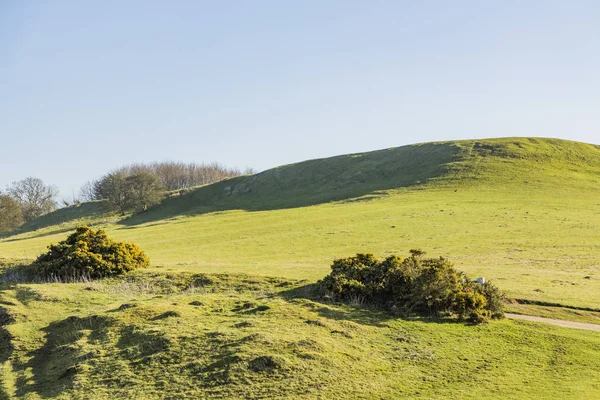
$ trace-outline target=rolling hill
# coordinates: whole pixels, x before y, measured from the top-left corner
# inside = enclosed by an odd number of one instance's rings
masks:
[[[310,285],[327,274],[332,259],[362,252],[405,255],[410,248],[421,248],[430,255],[448,257],[460,270],[492,280],[512,298],[511,310],[574,320],[599,321],[600,297],[600,146],[542,138],[508,138],[421,144],[302,162],[177,193],[143,214],[122,218],[104,212],[100,201],[60,210],[29,223],[20,233],[0,239],[0,259],[33,259],[50,243],[63,239],[76,225],[85,224],[103,228],[115,239],[136,242],[151,256],[152,268],[126,277],[72,284],[0,281],[0,337],[5,339],[0,347],[0,398],[222,397],[227,398],[483,398],[594,398],[600,395],[600,334],[516,321],[500,321],[476,327],[436,318],[399,319],[374,309],[318,302],[306,294]]]
[[[418,246],[433,255],[449,256],[468,272],[496,280],[512,297],[582,307],[600,308],[598,269],[600,263],[598,225],[600,221],[600,146],[553,139],[509,138],[424,144],[303,162],[273,169],[254,175],[235,178],[172,196],[146,213],[124,219],[104,214],[100,203],[87,203],[78,208],[63,209],[34,221],[22,233],[0,241],[0,253],[6,258],[34,258],[50,243],[63,237],[65,232],[80,224],[105,227],[115,238],[137,242],[149,253],[155,265],[179,270],[239,272],[295,278],[317,279],[325,274],[332,258],[367,250],[382,256]]]

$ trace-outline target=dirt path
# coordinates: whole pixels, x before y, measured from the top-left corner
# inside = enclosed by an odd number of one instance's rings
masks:
[[[600,332],[600,325],[596,324],[585,323],[570,321],[538,317],[525,315],[505,313],[506,318],[544,323],[570,328],[588,330],[596,331]]]

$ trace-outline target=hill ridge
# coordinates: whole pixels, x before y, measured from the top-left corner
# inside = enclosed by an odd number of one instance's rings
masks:
[[[512,185],[519,177],[525,183],[539,181],[540,176],[550,184],[562,184],[555,180],[557,173],[575,172],[575,175],[594,173],[600,174],[600,146],[558,139],[530,138],[502,138],[422,143],[360,153],[355,153],[311,160],[281,166],[253,175],[232,178],[193,190],[177,199],[173,199],[143,215],[131,217],[126,223],[134,224],[152,221],[158,213],[171,216],[185,215],[230,209],[240,209],[251,211],[301,207],[335,201],[349,200],[367,196],[380,195],[389,190],[412,189],[425,186],[439,188],[456,186],[461,187],[483,184],[490,186]]]
[[[330,202],[364,200],[384,195],[387,191],[442,188],[464,189],[475,186],[495,187],[512,186],[519,182],[525,185],[588,185],[591,181],[600,182],[600,146],[586,143],[550,138],[526,137],[497,138],[420,143],[359,153],[353,153],[286,164],[255,174],[231,178],[208,185],[173,193],[163,203],[152,208],[147,212],[129,217],[121,222],[126,225],[135,225],[168,218],[234,209],[253,211],[303,207]],[[20,233],[76,221],[99,220],[114,221],[118,217],[111,217],[104,212],[101,202],[92,202],[76,207],[64,208],[26,224]]]

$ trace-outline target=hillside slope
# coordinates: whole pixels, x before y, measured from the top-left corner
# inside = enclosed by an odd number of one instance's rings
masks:
[[[567,184],[574,187],[600,182],[600,146],[555,139],[518,138],[418,144],[370,152],[307,161],[271,169],[255,175],[238,177],[196,189],[178,198],[173,198],[145,214],[130,218],[126,223],[133,224],[180,215],[186,215],[228,209],[241,209],[251,211],[298,207],[355,198],[388,190],[426,185],[430,186],[459,187],[467,185],[506,186],[525,184],[550,186]]]
[[[251,176],[235,178],[173,197],[142,215],[123,220],[103,212],[101,202],[61,210],[29,224],[30,231],[0,240],[0,399],[85,398],[315,398],[502,398],[579,399],[600,397],[600,333],[507,319],[473,327],[452,319],[431,317],[399,318],[377,309],[324,302],[310,295],[316,281],[328,273],[332,259],[360,252],[405,256],[410,248],[421,248],[433,256],[445,256],[470,275],[494,281],[513,301],[510,311],[597,323],[600,312],[600,241],[600,151],[598,146],[550,139],[495,139],[427,144],[293,164]],[[2,258],[35,258],[50,243],[62,240],[73,227],[83,223],[105,228],[113,239],[136,242],[151,256],[152,268],[117,278],[75,283],[35,283],[18,280],[18,274],[3,274]]]
[[[301,207],[354,198],[386,190],[414,186],[442,176],[448,172],[447,165],[458,159],[461,150],[454,143],[428,143],[362,153],[345,155],[322,159],[316,159],[274,168],[254,175],[237,177],[196,189],[177,198],[172,198],[148,213],[131,218],[125,223],[132,224],[179,215],[189,215],[227,209],[239,209],[254,211]]]
[[[102,226],[118,239],[137,242],[148,252],[154,265],[179,270],[214,272],[237,272],[313,280],[324,276],[333,258],[366,251],[382,256],[419,247],[434,255],[449,256],[466,272],[494,280],[513,297],[583,307],[600,308],[597,294],[600,290],[600,147],[592,145],[553,139],[511,138],[425,144],[293,164],[250,176],[239,177],[201,188],[168,200],[146,213],[115,223],[104,214],[78,219],[64,219],[61,224],[0,240],[0,257],[34,258],[49,244],[63,238],[66,231],[81,223]],[[71,210],[60,210],[44,219],[58,221]]]
[[[511,187],[527,190],[527,186],[539,187],[566,186],[576,188],[600,183],[600,146],[557,139],[527,138],[502,138],[496,139],[454,141],[411,145],[363,153],[350,154],[280,166],[254,175],[240,176],[194,189],[173,193],[164,201],[147,212],[127,218],[123,223],[130,225],[182,215],[192,215],[209,212],[236,209],[254,211],[293,208],[382,194],[391,189],[434,187],[459,188],[467,186]],[[93,202],[74,207],[63,208],[25,224],[19,232],[25,232],[61,225],[68,227],[75,226],[72,221],[95,223],[114,220],[114,215],[103,211],[102,202]]]

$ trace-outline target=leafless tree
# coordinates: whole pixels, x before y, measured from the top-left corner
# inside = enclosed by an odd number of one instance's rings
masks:
[[[80,201],[87,202],[91,201],[98,200],[97,194],[95,190],[95,181],[86,181],[88,182],[84,183],[80,189],[79,193],[79,197]]]
[[[37,178],[29,177],[20,181],[14,182],[7,189],[8,194],[20,204],[23,209],[23,214],[26,221],[32,220],[40,216],[48,213],[56,209],[57,205],[56,199],[58,195],[58,190],[55,186],[45,185],[43,181]]]
[[[165,190],[170,191],[209,184],[220,181],[224,179],[241,175],[241,171],[233,168],[229,168],[217,163],[201,163],[203,164],[169,161],[164,162],[142,163],[132,164],[121,167],[112,171],[99,180],[93,183],[87,183],[93,187],[98,188],[101,181],[111,174],[123,174],[125,177],[143,173],[150,173],[156,176]],[[89,190],[89,186],[86,186],[87,193],[94,193],[94,199],[98,199],[98,190]],[[245,173],[253,172],[247,169]]]
[[[76,196],[74,189],[71,196],[65,196],[61,198],[60,203],[61,203],[63,207],[67,207],[76,206],[80,204],[81,203],[80,196],[79,198],[77,194]]]

